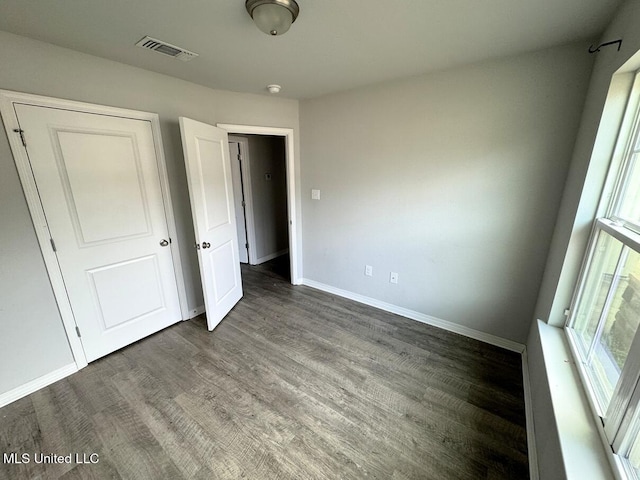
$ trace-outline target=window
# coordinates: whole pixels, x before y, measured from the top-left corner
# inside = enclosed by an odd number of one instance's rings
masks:
[[[636,74],[634,90],[616,149],[618,161],[612,162],[608,180],[615,185],[612,195],[603,197],[602,202],[606,202],[606,215],[595,220],[592,234],[566,327],[567,334],[595,413],[601,418],[606,439],[611,446],[623,476],[632,479],[640,479],[640,115],[638,107],[640,96],[640,75]]]

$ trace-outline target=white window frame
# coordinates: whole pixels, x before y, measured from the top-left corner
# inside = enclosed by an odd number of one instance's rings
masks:
[[[598,400],[597,387],[593,385],[587,366],[583,361],[589,353],[585,351],[582,341],[571,327],[576,320],[577,306],[583,297],[587,277],[600,232],[606,233],[630,248],[640,253],[640,225],[621,218],[616,215],[621,203],[620,193],[625,189],[631,167],[630,157],[635,153],[640,152],[640,148],[634,150],[633,146],[640,143],[640,72],[637,72],[623,119],[598,208],[598,212],[604,213],[604,217],[595,219],[575,291],[572,300],[565,328],[571,350],[573,355],[592,410],[603,426],[601,430],[603,440],[614,453],[619,478],[628,479],[640,479],[625,457],[629,454],[634,440],[640,433],[640,329],[636,332],[626,361],[608,407],[604,412]],[[598,337],[594,335],[594,344]]]

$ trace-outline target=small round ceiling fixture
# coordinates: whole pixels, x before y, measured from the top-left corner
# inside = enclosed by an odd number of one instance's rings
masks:
[[[267,86],[267,90],[272,94],[276,94],[280,92],[281,88],[281,86],[276,84],[272,84]]]
[[[253,19],[259,29],[265,33],[273,36],[285,34],[299,15],[299,7],[295,0],[246,0],[245,6],[249,14]]]

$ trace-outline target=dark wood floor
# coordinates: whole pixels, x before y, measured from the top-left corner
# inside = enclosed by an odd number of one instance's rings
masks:
[[[0,452],[30,453],[32,462],[20,465],[0,463],[0,479],[40,478],[217,479],[492,479],[528,479],[527,454],[520,355],[304,287],[293,287],[278,276],[278,268],[243,267],[244,298],[212,334],[206,331],[204,319],[183,322],[95,362],[75,375],[0,409]],[[99,454],[98,464],[34,464],[32,454]]]

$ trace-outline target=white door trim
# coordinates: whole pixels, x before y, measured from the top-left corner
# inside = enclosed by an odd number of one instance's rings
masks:
[[[301,239],[300,222],[297,215],[301,211],[300,206],[300,200],[297,190],[299,183],[299,173],[296,169],[294,131],[292,128],[287,128],[230,124],[217,123],[217,126],[228,131],[229,134],[247,134],[281,136],[285,138],[286,173],[287,177],[287,198],[289,226],[289,250],[291,266],[291,283],[299,286],[302,282],[303,275],[301,261],[299,257],[302,251]]]
[[[249,144],[247,137],[229,135],[229,142],[235,142],[241,144],[241,154],[242,158],[241,167],[241,172],[243,179],[243,184],[245,207],[246,231],[248,245],[249,243],[248,256],[248,263],[251,265],[257,265],[255,225],[254,221],[253,200],[251,181]]]
[[[31,169],[27,152],[23,146],[19,133],[14,132],[19,126],[14,104],[22,104],[61,109],[140,120],[149,121],[152,129],[167,224],[171,240],[171,249],[177,284],[180,308],[183,319],[189,318],[186,291],[179,250],[178,240],[161,137],[159,118],[157,114],[55,98],[4,90],[0,90],[0,111],[14,159],[50,281],[74,359],[78,369],[85,368],[87,361],[81,342],[76,333],[76,324],[69,300],[67,296],[60,267],[51,246],[49,229]]]

